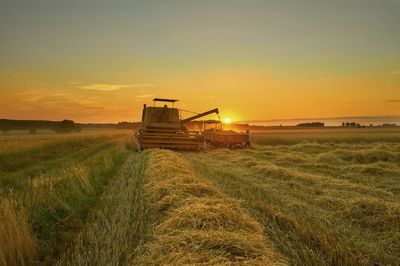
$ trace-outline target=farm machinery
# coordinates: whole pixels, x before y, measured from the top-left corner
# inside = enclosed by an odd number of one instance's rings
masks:
[[[142,115],[141,128],[135,132],[135,136],[136,146],[138,151],[151,148],[161,148],[179,150],[185,150],[198,151],[204,148],[205,150],[207,144],[211,144],[215,146],[234,147],[245,147],[247,142],[249,145],[249,135],[247,134],[230,131],[224,131],[219,121],[220,129],[211,129],[205,126],[212,123],[204,122],[203,131],[198,131],[188,130],[186,124],[194,120],[214,113],[218,115],[220,111],[216,108],[181,120],[180,109],[174,107],[174,104],[179,100],[154,98],[153,101],[153,106],[144,105]],[[165,104],[161,107],[155,104],[160,102]],[[168,108],[167,104],[173,105]],[[216,121],[214,124],[217,125]]]
[[[237,148],[246,148],[250,147],[250,135],[248,130],[244,133],[238,132],[231,130],[223,130],[222,124],[220,120],[205,120],[204,125],[203,136],[206,143],[210,144],[217,147],[223,147],[232,149]]]

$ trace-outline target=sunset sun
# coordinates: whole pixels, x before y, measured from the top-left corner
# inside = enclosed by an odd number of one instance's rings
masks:
[[[223,120],[225,124],[229,124],[232,123],[232,119],[228,117],[227,118],[223,118],[225,119]]]

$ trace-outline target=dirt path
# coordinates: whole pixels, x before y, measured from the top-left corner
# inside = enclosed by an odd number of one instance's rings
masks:
[[[133,251],[132,247],[134,243],[132,240],[137,232],[141,227],[140,220],[140,214],[143,210],[142,198],[141,194],[143,181],[143,174],[146,164],[146,154],[133,154],[127,160],[122,167],[116,178],[112,181],[104,193],[100,203],[91,220],[77,237],[72,248],[63,254],[58,264],[63,265],[125,265]]]

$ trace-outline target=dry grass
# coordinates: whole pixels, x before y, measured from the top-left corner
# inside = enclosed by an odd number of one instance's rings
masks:
[[[134,233],[131,229],[132,228],[131,217],[136,214],[135,211],[136,200],[139,195],[141,177],[145,164],[143,158],[131,156],[120,170],[115,180],[107,189],[103,195],[98,208],[94,212],[88,223],[76,238],[71,248],[66,251],[62,256],[58,264],[61,265],[111,265],[126,264],[129,257],[132,251],[131,243]]]
[[[1,199],[0,206],[0,229],[0,265],[30,265],[33,263],[35,254],[35,244],[27,218],[27,210],[20,204],[16,201],[10,198]]]
[[[90,210],[95,206],[105,184],[114,171],[124,159],[125,153],[125,145],[119,138],[97,137],[73,138],[67,140],[47,141],[38,141],[36,145],[32,140],[25,144],[21,141],[19,149],[6,151],[2,154],[7,160],[8,167],[0,170],[0,181],[3,181],[0,193],[0,265],[16,265],[53,264],[61,249],[65,248],[82,226],[87,217]],[[59,150],[67,147],[65,151]],[[27,162],[21,165],[21,161]],[[34,175],[30,175],[31,171]]]
[[[365,143],[388,142],[396,143],[400,142],[400,127],[390,128],[331,128],[327,127],[325,128],[293,128],[271,129],[263,131],[253,131],[251,137],[253,143],[263,145],[291,145],[303,142],[312,142],[316,141],[320,143],[347,143],[351,144],[358,143]]]
[[[155,216],[153,234],[151,239],[147,242],[142,250],[142,254],[135,259],[135,263],[141,265],[177,265],[181,264],[226,265],[238,264],[243,265],[269,265],[284,264],[282,257],[276,253],[263,236],[263,227],[252,218],[246,210],[241,207],[239,202],[227,197],[216,189],[205,179],[195,174],[185,161],[176,153],[168,151],[157,150],[151,152],[148,168],[146,174],[149,180],[145,189]]]
[[[400,188],[400,144],[395,142],[361,143],[347,143],[319,142],[313,141],[289,145],[257,146],[250,150],[219,150],[211,151],[206,154],[185,154],[184,157],[198,173],[210,178],[214,185],[225,193],[240,200],[255,218],[264,225],[266,234],[293,265],[399,265],[400,222],[399,218]]]
[[[130,158],[117,174],[117,170],[133,147],[131,140],[111,137],[91,138],[59,138],[51,140],[29,140],[10,141],[7,148],[0,148],[0,179],[3,189],[0,194],[0,265],[54,264],[56,260],[62,265],[272,265],[289,263],[295,265],[398,265],[400,246],[400,145],[398,133],[391,131],[383,134],[365,131],[360,137],[351,132],[326,135],[326,131],[316,132],[311,130],[297,135],[284,134],[275,139],[268,135],[266,142],[274,145],[254,145],[254,149],[234,150],[220,149],[203,153],[180,153],[162,150],[149,150],[139,154],[131,154]],[[263,136],[256,136],[255,140],[262,144]]]
[[[372,198],[365,197],[356,199],[348,203],[348,208],[343,211],[343,215],[348,218],[351,222],[360,226],[363,228],[381,232],[386,231],[391,231],[395,229],[400,229],[400,203],[383,202],[376,199]]]

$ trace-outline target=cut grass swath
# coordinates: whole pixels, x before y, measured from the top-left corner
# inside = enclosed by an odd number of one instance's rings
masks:
[[[178,153],[161,150],[155,150],[150,152],[149,166],[146,172],[148,180],[145,189],[151,209],[148,217],[153,217],[154,231],[152,236],[142,249],[143,253],[135,259],[135,263],[141,265],[185,264],[220,265],[244,264],[253,265],[270,265],[285,264],[284,259],[274,251],[263,236],[263,227],[252,218],[246,210],[241,207],[239,202],[228,197],[216,189],[205,179],[195,174],[191,168],[181,157]]]

